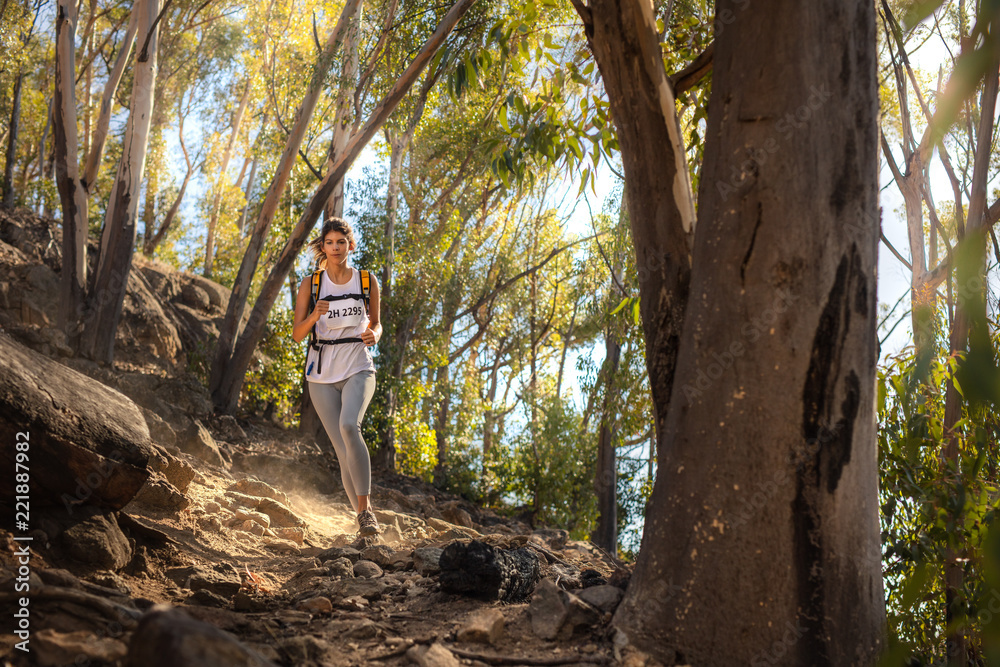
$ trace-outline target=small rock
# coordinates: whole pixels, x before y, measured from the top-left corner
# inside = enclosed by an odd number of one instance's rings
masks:
[[[444,520],[432,517],[429,517],[426,522],[429,527],[441,532],[446,532],[454,528],[455,525]]]
[[[553,640],[558,636],[566,620],[567,609],[562,596],[562,592],[556,584],[549,578],[544,578],[536,587],[529,608],[532,630],[540,639]]]
[[[166,570],[165,576],[179,586],[193,590],[205,589],[225,597],[231,597],[241,588],[241,582],[236,574],[226,574],[198,566],[173,567]]]
[[[229,600],[206,589],[201,589],[193,593],[188,599],[188,603],[209,607],[224,608],[229,607]]]
[[[383,576],[383,570],[374,562],[366,560],[359,560],[353,567],[353,572],[355,577],[375,578]]]
[[[159,473],[154,472],[147,481],[139,490],[132,502],[138,503],[150,508],[161,511],[178,512],[188,507],[191,501]]]
[[[269,528],[271,520],[269,516],[261,512],[254,511],[241,508],[235,511],[235,516],[228,521],[229,525],[242,522],[248,520],[258,523],[265,528]]]
[[[62,535],[62,539],[70,555],[80,561],[94,565],[100,568],[116,571],[128,564],[132,557],[132,547],[122,532],[112,515],[97,514],[67,529]]]
[[[597,624],[601,619],[601,614],[598,610],[575,595],[562,591],[563,599],[567,609],[566,620],[559,634],[560,638],[567,639],[575,633],[578,628],[587,628]]]
[[[295,636],[282,640],[280,644],[283,651],[293,665],[333,664],[331,660],[336,657],[336,648],[327,641],[306,634]]]
[[[348,547],[333,547],[320,552],[316,557],[321,561],[333,560],[341,557],[346,558],[352,563],[357,561],[361,558],[359,550]]]
[[[181,611],[165,605],[157,605],[144,615],[132,637],[125,663],[126,667],[172,667],[179,664],[188,667],[217,667],[222,664],[231,667],[274,667],[272,663],[255,651],[242,644],[232,636],[210,624],[196,620]]]
[[[225,469],[227,465],[214,439],[202,423],[198,420],[193,420],[188,428],[177,437],[177,445],[179,449],[217,467]]]
[[[376,637],[379,631],[379,627],[372,619],[363,618],[356,622],[352,623],[352,626],[343,633],[344,638],[359,640],[370,639]]]
[[[332,583],[329,588],[329,593],[336,599],[345,599],[356,597],[361,597],[368,600],[377,600],[381,598],[388,585],[381,579],[373,579],[359,577],[342,579]]]
[[[272,525],[279,527],[304,527],[306,522],[296,515],[286,506],[282,503],[271,498],[262,498],[256,508],[260,512],[267,514],[270,518]]]
[[[498,609],[486,609],[473,614],[466,623],[464,627],[460,629],[457,635],[458,641],[491,644],[495,644],[503,634],[505,622],[504,616]]]
[[[470,514],[464,509],[456,505],[450,505],[442,508],[442,517],[452,524],[468,528],[474,528],[474,523]]]
[[[440,643],[436,642],[430,646],[414,645],[406,653],[407,658],[412,662],[423,667],[460,667],[460,663],[451,652]]]
[[[230,415],[223,415],[216,418],[216,425],[223,439],[229,442],[240,444],[244,444],[248,442],[248,438],[246,433],[238,423],[234,417]],[[262,494],[251,494],[254,495],[264,495]],[[287,500],[284,501],[287,505]]]
[[[32,633],[30,646],[32,652],[36,654],[37,664],[44,666],[68,665],[81,664],[81,657],[87,661],[113,663],[125,658],[128,649],[124,642],[110,637],[99,637],[88,631],[60,632],[50,628],[45,628]]]
[[[333,577],[354,577],[354,567],[351,561],[345,557],[340,557],[326,563],[329,575]]]
[[[204,507],[206,513],[212,514],[216,514],[222,512],[222,507],[218,502],[211,501],[206,503]]]
[[[613,612],[621,601],[624,595],[624,591],[614,586],[608,585],[599,585],[582,590],[577,594],[580,599],[602,611],[608,613]]]
[[[386,545],[376,545],[365,549],[361,554],[361,558],[372,562],[383,568],[390,566],[393,561],[395,553],[393,549]]]
[[[333,611],[333,605],[329,598],[322,596],[317,596],[300,602],[295,606],[299,610],[314,614],[331,614]]]
[[[273,538],[266,541],[267,549],[280,553],[296,554],[299,553],[299,545],[289,540],[278,538]]]
[[[227,490],[232,491],[259,498],[270,498],[287,506],[289,502],[286,494],[276,489],[272,486],[264,482],[251,477],[241,479],[229,486]]]
[[[233,607],[235,611],[249,613],[255,613],[268,610],[265,601],[251,596],[245,592],[239,591],[233,598]]]
[[[198,524],[204,531],[217,533],[222,531],[223,526],[221,520],[216,516],[205,516],[199,518],[197,521]]]
[[[440,560],[443,550],[439,548],[429,547],[414,549],[413,554],[414,568],[423,575],[440,571]]]
[[[303,527],[288,527],[272,526],[271,529],[277,537],[291,541],[301,546],[304,542],[305,536]]]

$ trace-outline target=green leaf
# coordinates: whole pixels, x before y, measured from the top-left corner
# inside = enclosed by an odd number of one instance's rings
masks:
[[[927,18],[943,4],[943,0],[916,0],[909,4],[902,18],[902,24],[906,30],[911,30],[918,24]]]
[[[609,314],[614,315],[620,311],[628,304],[632,297],[625,297]]]

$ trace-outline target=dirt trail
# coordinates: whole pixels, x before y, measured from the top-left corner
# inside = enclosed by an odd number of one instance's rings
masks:
[[[135,622],[155,604],[166,603],[233,636],[241,645],[277,665],[608,664],[615,661],[607,610],[573,621],[573,603],[561,600],[565,609],[530,601],[508,604],[443,592],[439,581],[440,549],[453,542],[478,540],[507,549],[525,546],[538,557],[543,577],[565,589],[598,588],[608,580],[623,588],[626,574],[590,544],[568,540],[564,531],[537,530],[444,494],[419,480],[400,476],[376,480],[371,496],[383,533],[366,552],[350,549],[358,526],[342,491],[332,495],[242,470],[212,469],[187,454],[174,452],[169,455],[196,470],[184,494],[189,504],[179,511],[135,501],[113,517],[129,544],[127,563],[118,569],[81,561],[70,540],[85,539],[55,519],[44,522],[31,548],[31,653],[15,650],[16,635],[3,634],[0,654],[8,665],[130,665],[129,646],[139,643]],[[257,441],[242,453],[268,456],[295,466],[295,451],[287,452],[290,435],[272,427],[246,425]],[[16,544],[10,533],[0,532],[4,545],[0,575],[3,592],[12,591],[17,575]],[[85,536],[91,551],[113,550],[106,535],[94,530]],[[9,593],[2,599],[6,619],[16,608]],[[161,655],[161,665],[199,664]],[[538,629],[544,614],[550,627],[562,617],[563,627]],[[183,632],[175,618],[165,625]],[[102,608],[100,600],[113,602],[116,608]],[[264,532],[255,519],[271,523]],[[83,595],[67,600],[65,590]],[[266,496],[287,496],[287,504]],[[258,495],[243,493],[234,488],[253,489]],[[339,481],[336,469],[324,472]]]

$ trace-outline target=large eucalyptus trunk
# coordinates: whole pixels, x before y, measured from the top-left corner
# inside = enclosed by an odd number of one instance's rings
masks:
[[[651,274],[640,283],[648,362],[658,420],[658,471],[636,568],[614,623],[630,642],[668,664],[874,665],[883,641],[884,617],[879,539],[874,401],[876,342],[875,269],[879,222],[877,195],[877,65],[873,3],[865,0],[779,0],[763,4],[719,0],[715,12],[735,18],[716,36],[712,88],[688,294],[681,276],[686,242],[678,219],[657,223],[661,211],[682,208],[683,187],[650,183],[650,175],[679,167],[669,86],[665,81],[651,6],[641,0],[597,0],[579,7],[606,86],[619,136],[639,270]],[[668,252],[659,270],[647,262]]]
[[[139,0],[136,5],[138,33],[143,40],[144,48],[136,49],[130,111],[124,134],[122,155],[105,216],[97,269],[88,294],[87,307],[79,348],[82,354],[106,364],[113,360],[115,336],[125,296],[137,232],[137,210],[149,138],[157,70],[158,28],[156,21],[159,10],[159,0]]]
[[[53,127],[53,147],[57,189],[59,193],[63,218],[60,324],[68,331],[77,321],[82,308],[87,285],[86,241],[88,229],[87,194],[79,174],[77,121],[75,87],[75,36],[77,21],[77,4],[71,0],[60,0],[57,5],[55,83],[52,107]],[[44,137],[40,157],[40,164],[44,164]]]
[[[232,350],[231,358],[221,358],[226,353],[221,332],[217,359],[219,368],[213,367],[212,395],[217,408],[228,413],[235,411],[240,390],[254,351],[263,334],[268,315],[284,282],[308,235],[321,215],[338,181],[344,177],[353,161],[382,126],[418,78],[464,13],[474,4],[476,0],[458,0],[442,20],[433,34],[373,112],[364,126],[354,135],[335,165],[329,170],[308,204],[264,283],[246,326]],[[236,286],[230,301],[231,312],[236,300]],[[251,269],[247,275],[248,281],[254,273]],[[242,312],[242,303],[234,313]],[[255,258],[252,269],[257,267]],[[226,319],[233,317],[230,311]]]

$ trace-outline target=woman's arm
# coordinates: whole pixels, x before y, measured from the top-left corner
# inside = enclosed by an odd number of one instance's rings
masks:
[[[300,342],[307,336],[323,314],[328,311],[330,302],[323,300],[318,301],[313,311],[309,314],[309,305],[311,297],[311,275],[303,279],[297,294],[292,335],[295,342]]]
[[[375,345],[382,336],[382,326],[380,320],[380,296],[379,285],[373,274],[370,271],[371,290],[369,298],[369,327],[361,336],[363,342],[367,345]]]

